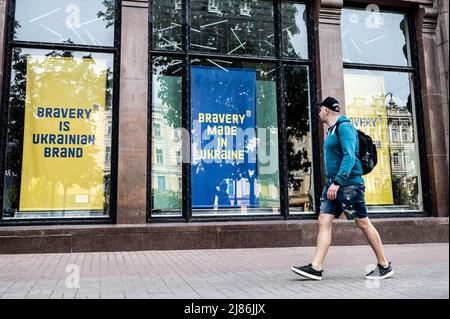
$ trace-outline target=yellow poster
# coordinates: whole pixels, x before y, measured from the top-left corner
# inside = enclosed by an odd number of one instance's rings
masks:
[[[27,72],[22,171],[20,201],[20,212],[72,210],[103,210],[103,177],[105,158],[104,135],[106,89],[106,61],[87,58],[29,56],[27,60]]]
[[[371,205],[390,205],[394,204],[393,197],[390,156],[389,133],[387,114],[385,103],[385,94],[384,77],[380,76],[368,75],[345,74],[344,81],[345,82],[346,116],[350,119],[354,126],[369,135],[377,146],[378,160],[378,164],[370,174],[363,176],[366,188],[366,204]]]

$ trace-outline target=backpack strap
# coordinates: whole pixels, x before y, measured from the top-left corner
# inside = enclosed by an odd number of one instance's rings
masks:
[[[339,144],[341,147],[342,149],[341,141],[340,143],[339,133],[337,132],[339,132],[338,128],[339,130],[339,125],[343,123],[347,123],[345,122],[352,123],[348,120],[346,120],[336,124],[334,129],[339,142]],[[356,152],[356,149],[355,152],[357,158],[359,158],[359,152]],[[358,142],[358,136],[357,137],[357,144]],[[357,130],[357,135],[358,135],[358,131]]]
[[[336,124],[335,123],[335,127],[334,130],[339,141],[340,143],[339,134],[339,132],[338,134],[339,130],[338,131],[340,124],[348,122],[349,124],[350,122],[349,120],[345,120],[343,121]]]

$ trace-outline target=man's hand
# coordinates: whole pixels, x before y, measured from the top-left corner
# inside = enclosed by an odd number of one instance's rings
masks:
[[[332,184],[329,188],[327,194],[327,198],[330,200],[335,200],[337,197],[337,193],[340,187],[339,185]]]

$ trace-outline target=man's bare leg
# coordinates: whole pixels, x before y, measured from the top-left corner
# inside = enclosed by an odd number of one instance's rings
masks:
[[[356,222],[359,227],[365,235],[375,254],[379,265],[380,263],[384,267],[388,267],[388,263],[385,257],[382,242],[378,232],[371,222],[370,222],[369,218],[364,218],[362,219],[357,219]]]
[[[335,217],[331,214],[323,214],[322,212],[319,216],[319,230],[317,238],[316,250],[314,259],[312,263],[313,268],[318,271],[322,270],[323,263],[325,259],[326,255],[331,244],[332,236],[332,231],[333,221]]]

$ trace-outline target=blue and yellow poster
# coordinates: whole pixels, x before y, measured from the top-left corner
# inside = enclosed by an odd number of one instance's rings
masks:
[[[103,210],[103,196],[104,192],[103,181],[105,154],[104,138],[105,132],[106,64],[105,60],[95,60],[88,58],[30,56],[27,61],[27,72],[23,154],[20,199],[20,212],[72,210]]]
[[[256,112],[256,71],[243,69],[227,69],[211,67],[191,67],[191,96],[192,162],[191,166],[192,184],[192,208],[201,208],[258,207],[257,191],[255,186],[258,174],[257,169]],[[246,182],[248,190],[239,198],[234,198],[229,191],[236,182]]]

